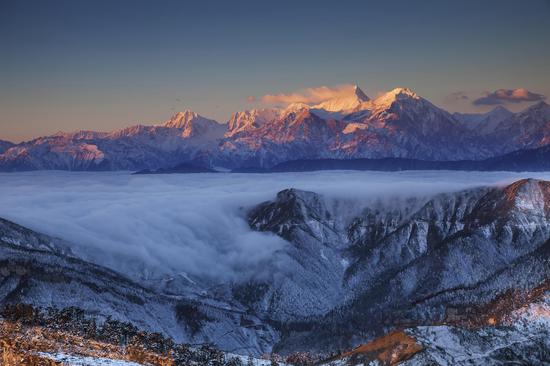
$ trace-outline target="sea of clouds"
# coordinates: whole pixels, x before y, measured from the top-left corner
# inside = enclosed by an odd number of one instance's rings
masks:
[[[313,191],[334,198],[352,199],[355,203],[397,195],[406,196],[416,195],[429,196],[440,192],[455,191],[475,186],[503,184],[527,177],[550,179],[550,173],[468,172],[373,172],[328,171],[324,172],[265,174],[241,174],[131,175],[125,172],[79,173],[71,172],[35,172],[0,174],[0,216],[43,233],[59,237],[73,243],[76,252],[87,259],[127,274],[139,277],[146,271],[150,277],[172,273],[182,273],[215,279],[231,279],[253,271],[288,243],[274,235],[251,231],[245,219],[246,211],[257,204],[274,198],[278,191],[290,187]]]

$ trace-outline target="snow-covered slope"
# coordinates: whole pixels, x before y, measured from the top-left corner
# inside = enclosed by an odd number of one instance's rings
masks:
[[[309,316],[308,332],[298,330],[286,334],[278,346],[284,349],[322,349],[326,347],[348,347],[361,340],[381,333],[386,329],[411,324],[422,324],[446,319],[450,311],[458,311],[457,317],[466,317],[468,307],[489,303],[501,294],[513,288],[531,288],[550,278],[550,265],[548,261],[550,230],[550,183],[524,179],[504,188],[481,188],[457,193],[440,195],[427,201],[412,199],[388,205],[381,203],[366,206],[360,215],[344,220],[336,207],[313,193],[294,191],[281,193],[274,203],[264,205],[252,212],[251,223],[253,227],[271,231],[291,241],[294,247],[285,252],[298,264],[287,270],[288,275],[277,281],[255,301],[255,308],[280,316],[281,311],[289,318],[301,317],[301,309],[307,305],[312,292],[305,283],[322,282],[319,286],[326,295],[318,300],[317,318]],[[352,329],[344,324],[355,324]],[[296,298],[302,290],[303,296]],[[332,305],[332,311],[325,312]]]
[[[403,197],[357,202],[350,199],[330,199],[316,193],[290,189],[281,191],[273,200],[250,207],[247,216],[251,229],[269,232],[286,240],[285,244],[247,278],[218,283],[200,279],[168,288],[154,279],[140,285],[117,273],[75,257],[57,240],[5,221],[0,225],[0,303],[28,303],[38,306],[79,307],[94,315],[109,316],[131,322],[148,331],[159,331],[177,340],[194,343],[211,342],[224,350],[244,349],[257,354],[274,350],[284,353],[300,350],[323,352],[351,347],[383,334],[392,329],[445,323],[457,326],[491,324],[491,319],[504,320],[504,316],[536,300],[550,279],[550,182],[525,179],[503,187],[483,187],[425,197]]]
[[[543,365],[548,364],[550,357],[550,313],[547,305],[532,304],[540,308],[541,312],[534,312],[529,314],[508,326],[496,327],[489,327],[478,329],[467,329],[449,326],[431,326],[414,328],[408,331],[422,346],[425,350],[399,364],[404,366],[437,365],[477,365],[481,366],[490,365],[522,364],[529,365]]]
[[[128,361],[101,357],[82,356],[80,355],[73,355],[62,353],[57,353],[53,354],[49,353],[40,353],[40,355],[44,357],[63,364],[69,366],[142,366],[145,364]]]
[[[72,256],[72,251],[69,243],[57,238],[53,238],[43,234],[37,233],[31,230],[4,219],[0,218],[0,242],[1,242],[32,250],[36,250],[49,251],[58,254]]]
[[[268,324],[264,323],[252,314],[248,314],[242,306],[207,296],[202,290],[191,287],[176,294],[165,294],[160,283],[153,284],[149,283],[138,284],[120,274],[105,268],[62,253],[66,246],[59,246],[59,240],[32,231],[2,220],[0,243],[0,305],[24,303],[43,308],[53,306],[59,309],[75,307],[85,310],[87,314],[103,318],[109,317],[121,321],[130,322],[145,331],[162,333],[179,342],[196,343],[211,343],[224,350],[242,350],[252,354],[259,354],[270,351],[271,347],[277,340],[277,335]]]
[[[290,245],[277,253],[272,265],[264,270],[270,277],[260,276],[262,280],[255,284],[248,283],[245,289],[250,292],[250,288],[265,288],[256,298],[246,299],[248,305],[258,312],[275,319],[285,321],[325,314],[346,297],[342,281],[346,269],[344,252],[347,242],[344,219],[333,215],[335,206],[314,193],[290,189],[278,193],[276,201],[262,204],[253,209],[249,214],[249,221],[252,228],[256,230],[273,232],[290,242]]]
[[[364,364],[373,365],[383,365],[387,364],[404,366],[453,365],[547,365],[550,358],[550,295],[547,295],[509,313],[503,323],[473,327],[462,327],[450,325],[436,325],[408,328],[403,331],[390,333],[334,358],[321,363],[322,365],[347,366]]]

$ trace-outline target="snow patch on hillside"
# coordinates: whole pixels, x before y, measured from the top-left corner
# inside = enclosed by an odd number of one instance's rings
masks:
[[[58,362],[62,362],[63,365],[72,366],[144,366],[141,364],[129,361],[112,359],[107,358],[93,357],[75,355],[71,355],[63,353],[39,353],[39,355],[50,359]]]

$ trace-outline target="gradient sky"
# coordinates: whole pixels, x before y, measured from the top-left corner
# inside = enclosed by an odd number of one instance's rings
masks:
[[[397,86],[406,86],[440,106],[452,111],[485,111],[491,107],[473,105],[472,100],[497,89],[524,88],[550,97],[550,0],[370,1],[156,1],[126,0],[93,1],[77,0],[0,0],[0,139],[17,141],[55,132],[81,129],[110,130],[138,123],[148,124],[165,120],[176,111],[190,108],[205,116],[225,122],[234,111],[257,106],[245,100],[250,96],[287,92],[310,87],[356,83],[370,96]],[[451,96],[458,92],[465,93],[470,99],[456,99]],[[526,107],[526,103],[505,105],[514,110]]]

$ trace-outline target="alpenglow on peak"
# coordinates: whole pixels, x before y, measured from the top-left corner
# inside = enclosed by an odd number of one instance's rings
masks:
[[[312,108],[321,109],[330,112],[348,112],[356,110],[364,103],[370,101],[370,98],[355,84],[350,92],[343,95],[332,98],[314,106]]]

